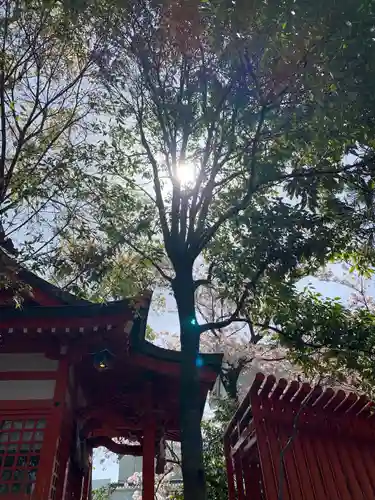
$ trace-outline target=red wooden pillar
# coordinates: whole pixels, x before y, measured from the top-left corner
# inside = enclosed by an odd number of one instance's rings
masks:
[[[143,483],[142,500],[154,500],[154,490],[155,460],[155,449],[156,429],[155,420],[151,414],[145,423],[143,441]]]
[[[60,459],[58,475],[58,480],[56,486],[56,490],[55,495],[56,499],[64,499],[65,485],[67,481],[69,468],[67,466],[69,463],[69,458],[71,447],[72,425],[72,419],[71,415],[65,415],[66,419],[62,426],[62,430],[61,434],[62,438],[61,440]]]
[[[234,472],[233,461],[231,455],[231,448],[229,443],[228,442],[227,438],[225,438],[224,443],[225,454],[228,485],[228,492],[229,500],[235,500],[236,498],[234,478]]]
[[[259,465],[255,461],[254,457],[250,458],[252,459],[243,460],[243,467],[245,486],[245,498],[251,500],[261,500],[261,473]]]
[[[65,409],[65,400],[68,384],[69,368],[68,359],[65,357],[60,360],[57,375],[53,401],[53,407],[48,420],[42,448],[40,462],[35,489],[33,493],[33,499],[38,500],[48,500],[50,496],[51,483],[54,473],[55,461],[61,434],[63,418]]]
[[[245,500],[244,484],[243,479],[243,474],[242,459],[239,451],[238,453],[237,451],[236,456],[233,457],[235,474],[236,478],[237,493],[238,497],[239,500]]]
[[[81,497],[81,500],[88,500],[91,482],[92,463],[92,459],[90,454],[89,461],[89,463],[85,473],[84,480]]]
[[[69,480],[70,461],[70,458],[67,459],[69,460],[67,460],[64,472],[64,481],[62,493],[62,500],[65,500],[69,486],[68,482]]]

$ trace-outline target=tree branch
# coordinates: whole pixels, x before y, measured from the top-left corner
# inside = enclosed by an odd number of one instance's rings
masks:
[[[256,274],[253,279],[246,284],[243,292],[238,301],[235,309],[233,313],[226,319],[220,321],[212,322],[203,325],[199,325],[200,334],[208,330],[213,330],[228,327],[231,323],[236,322],[247,322],[247,318],[240,318],[239,316],[242,311],[244,305],[250,293],[251,289],[255,292],[256,285],[260,278],[267,268],[271,260],[272,254],[271,252],[270,254]]]
[[[247,313],[245,313],[246,320],[249,327],[251,340],[252,344],[256,344],[262,339],[262,335],[256,334],[254,329],[254,325],[249,314]]]
[[[332,175],[344,173],[353,169],[354,170],[365,167],[370,162],[374,162],[375,158],[372,154],[371,156],[364,160],[359,161],[355,163],[346,165],[338,169],[326,170],[322,170],[306,169],[305,171],[297,172],[293,172],[264,182],[257,185],[256,188],[260,188],[269,184],[275,184],[287,180],[291,179],[304,178],[309,178],[317,176]]]
[[[207,136],[200,168],[194,189],[189,216],[189,220],[188,239],[191,249],[194,249],[195,232],[199,233],[202,230],[204,221],[202,211],[208,210],[210,196],[212,196],[212,192],[215,179],[220,167],[218,161],[212,166],[211,171],[210,178],[204,187],[200,199],[198,197],[201,185],[205,178],[208,163],[212,150],[214,136],[217,130],[216,122],[222,110],[226,100],[234,85],[233,79],[225,88],[220,100],[216,107],[214,115],[211,119],[207,128]],[[207,118],[207,106],[205,103],[203,118]],[[199,210],[201,210],[196,228],[195,229],[196,218]],[[204,87],[204,93],[208,90]],[[208,200],[208,206],[204,205]],[[206,94],[203,99],[207,99]]]
[[[156,160],[151,150],[143,129],[143,110],[139,109],[137,115],[137,120],[140,131],[142,145],[146,152],[152,168],[153,173],[154,187],[158,211],[164,239],[167,251],[169,250],[170,233],[167,220],[161,186],[159,176],[158,169],[158,165]]]
[[[255,189],[255,175],[256,157],[260,141],[261,133],[265,118],[267,109],[267,106],[262,106],[259,116],[257,127],[253,141],[251,153],[251,158],[249,172],[247,191],[243,199],[238,203],[234,205],[224,212],[210,228],[203,232],[196,250],[198,255],[203,250],[213,237],[222,224],[232,217],[237,214],[248,205]]]
[[[142,445],[128,445],[117,443],[110,438],[105,436],[97,436],[99,437],[94,437],[87,439],[87,444],[93,448],[100,447],[106,447],[110,451],[119,455],[125,455],[142,456],[142,449],[143,449]]]
[[[173,468],[172,466],[171,468],[167,469],[162,475],[162,476],[159,480],[157,485],[156,486],[154,494],[154,498],[157,499],[157,494],[159,489],[162,482],[169,473],[172,472]]]
[[[5,76],[6,42],[8,27],[9,18],[8,7],[9,5],[7,0],[5,7],[5,16],[3,30],[3,40],[1,52],[1,58],[0,65],[1,63],[0,82],[0,102],[1,124],[1,146],[0,169],[0,203],[2,203],[7,189],[6,185],[5,174],[6,152],[7,137],[6,136],[6,120],[5,97]]]
[[[204,279],[199,279],[194,281],[194,288],[196,291],[198,287],[206,285],[206,286],[211,284],[212,280],[213,271],[216,264],[216,262],[214,261],[212,261],[209,266],[207,274],[207,277]]]
[[[164,279],[171,283],[172,283],[173,279],[168,275],[165,272],[160,266],[159,264],[158,264],[149,257],[146,252],[143,251],[136,246],[129,240],[128,239],[123,237],[122,242],[130,247],[142,257],[150,262],[157,270],[163,278]]]

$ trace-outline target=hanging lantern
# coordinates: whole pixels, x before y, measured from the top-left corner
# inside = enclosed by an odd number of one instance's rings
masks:
[[[114,356],[107,348],[103,350],[93,354],[93,363],[96,370],[101,371],[99,372],[110,370],[113,366],[114,360]]]

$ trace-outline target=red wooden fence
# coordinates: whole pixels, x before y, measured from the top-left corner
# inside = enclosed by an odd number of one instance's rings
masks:
[[[374,405],[367,397],[328,388],[324,390],[318,386],[314,387],[294,381],[290,383],[283,379],[276,382],[275,377],[258,374],[247,395],[228,426],[224,438],[230,500],[375,500],[375,426]]]

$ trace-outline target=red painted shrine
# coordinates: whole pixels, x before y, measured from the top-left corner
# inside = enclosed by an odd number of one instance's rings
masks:
[[[155,463],[158,470],[164,469],[164,440],[179,440],[179,353],[160,348],[145,340],[145,327],[151,296],[147,294],[134,300],[117,301],[98,305],[77,298],[60,290],[21,268],[17,273],[18,279],[26,284],[22,308],[16,308],[8,291],[3,288],[0,292],[0,499],[9,500],[31,499],[36,500],[87,500],[91,495],[92,449],[102,445],[118,454],[143,455],[143,500],[153,500]],[[221,362],[219,355],[202,355],[203,365],[200,369],[202,412],[208,391],[215,381]],[[118,444],[113,438],[127,438],[126,444]]]
[[[375,498],[375,426],[374,405],[367,397],[328,388],[324,390],[318,386],[314,387],[294,381],[289,384],[283,379],[276,381],[275,377],[258,374],[250,390],[227,428],[224,439],[228,478],[229,500],[371,500]]]

